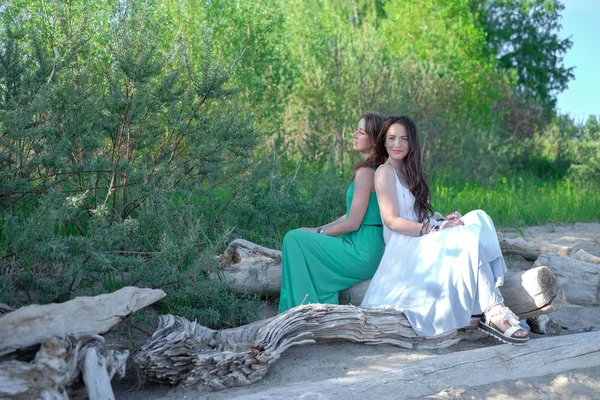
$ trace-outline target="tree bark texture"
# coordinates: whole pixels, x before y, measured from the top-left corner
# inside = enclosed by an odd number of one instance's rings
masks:
[[[61,338],[57,337],[45,340],[32,362],[25,362],[13,360],[0,363],[0,398],[10,400],[51,399],[69,399],[70,387],[82,373],[90,400],[100,400],[115,399],[109,380],[117,373],[124,375],[128,351],[108,351],[103,348],[103,338],[97,335],[85,336]]]
[[[500,239],[499,241],[503,254],[516,254],[520,255],[526,259],[534,262],[542,253],[550,252],[569,257],[573,259],[593,264],[600,264],[600,257],[591,254],[582,249],[567,246],[545,243],[535,243],[512,239]]]
[[[533,266],[547,265],[556,277],[559,285],[566,295],[566,301],[570,304],[585,306],[596,307],[600,305],[600,265],[577,260],[565,256],[552,253],[542,253],[535,262]]]
[[[63,337],[70,335],[91,335],[105,333],[122,320],[136,311],[149,305],[164,297],[165,293],[161,290],[151,289],[142,289],[134,287],[126,287],[112,293],[91,297],[78,297],[64,303],[41,305],[30,305],[0,316],[0,359],[5,355],[19,349],[42,343],[45,340],[56,336]]]

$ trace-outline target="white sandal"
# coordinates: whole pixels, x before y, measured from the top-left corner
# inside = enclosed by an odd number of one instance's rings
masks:
[[[523,330],[527,333],[531,330],[525,321],[521,320],[507,307],[498,307],[497,312],[490,312],[483,314],[478,324],[480,330],[504,343],[516,345],[524,345],[528,343],[529,335],[523,336],[513,336],[519,330]],[[491,318],[498,315],[502,315],[505,320],[511,325],[504,333],[498,326],[491,322]]]

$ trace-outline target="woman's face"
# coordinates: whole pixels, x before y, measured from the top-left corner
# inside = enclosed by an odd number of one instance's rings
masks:
[[[365,129],[365,121],[363,117],[358,123],[356,131],[352,134],[353,142],[353,150],[358,151],[362,153],[367,153],[371,151],[373,145],[370,138]]]
[[[391,126],[388,130],[386,136],[385,147],[387,152],[390,159],[396,161],[403,161],[405,157],[409,154],[410,148],[408,137],[405,127],[403,125],[396,123]]]

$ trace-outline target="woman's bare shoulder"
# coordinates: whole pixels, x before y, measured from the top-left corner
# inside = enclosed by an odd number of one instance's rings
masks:
[[[393,179],[396,173],[393,166],[392,166],[388,164],[383,164],[378,167],[378,168],[375,174],[378,180],[380,176],[382,178],[385,179]]]
[[[373,180],[374,176],[375,176],[375,172],[372,168],[366,167],[361,167],[356,170],[355,177],[355,179],[368,179]]]

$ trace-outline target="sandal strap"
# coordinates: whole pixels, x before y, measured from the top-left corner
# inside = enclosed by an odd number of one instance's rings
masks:
[[[513,335],[516,331],[524,329],[519,325],[513,325],[504,332],[503,335],[509,337],[513,337]]]
[[[520,329],[524,330],[526,333],[530,332],[530,328],[524,320],[520,320],[508,307],[492,307],[493,312],[485,314],[485,322],[489,325],[492,317],[499,315],[504,316],[501,318],[506,319],[506,321],[512,326],[504,332],[504,335],[511,337],[513,333]],[[493,309],[496,308],[496,310]]]
[[[505,306],[501,306],[497,304],[493,306],[486,312],[484,312],[484,316],[486,324],[489,324],[491,318],[501,314],[505,314],[508,312],[512,313],[509,308]]]

